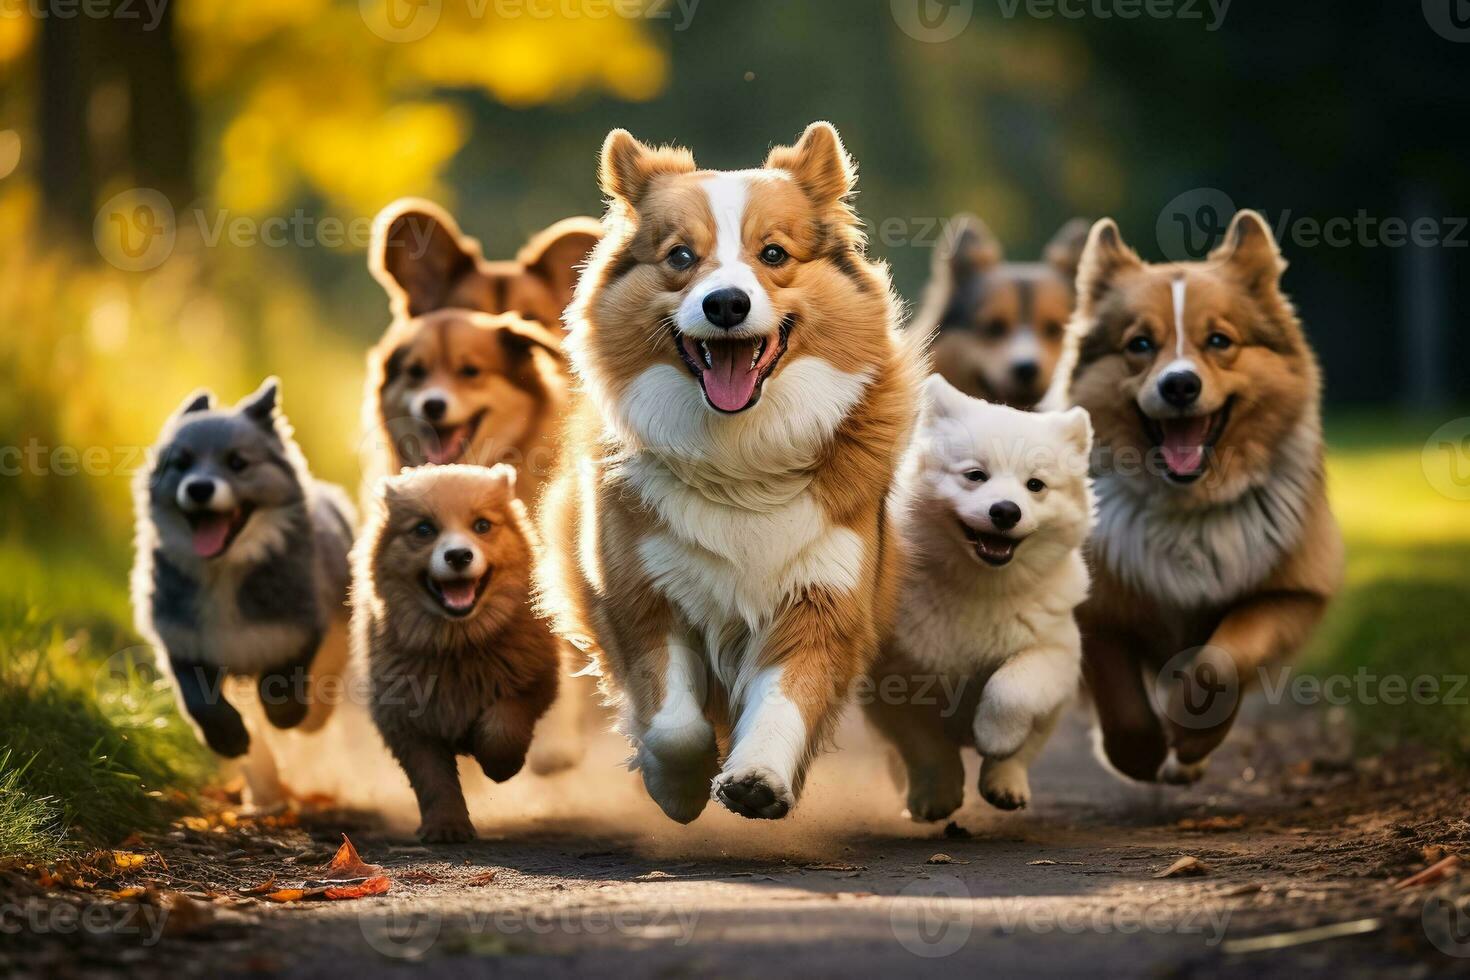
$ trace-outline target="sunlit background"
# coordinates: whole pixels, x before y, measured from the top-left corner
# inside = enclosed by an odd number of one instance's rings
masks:
[[[836,123],[861,167],[859,209],[906,298],[917,299],[944,219],[959,210],[983,215],[1014,257],[1030,258],[1067,218],[1113,215],[1145,258],[1198,258],[1236,206],[1260,209],[1277,228],[1291,266],[1285,281],[1326,364],[1334,496],[1352,545],[1351,583],[1311,656],[1318,663],[1470,668],[1463,618],[1470,595],[1470,345],[1464,328],[1470,205],[1470,31],[1435,4],[1176,2],[1169,17],[1118,17],[1118,5],[1005,0],[314,0],[96,2],[106,16],[60,16],[57,3],[0,2],[0,308],[0,563],[0,631],[11,687],[67,684],[73,667],[132,644],[125,590],[130,528],[129,477],[167,412],[200,384],[234,400],[271,372],[284,378],[284,404],[318,473],[354,487],[363,352],[389,321],[386,302],[363,264],[368,222],[379,207],[406,193],[439,199],[498,257],[556,218],[601,211],[593,164],[605,131],[623,125],[648,142],[683,142],[709,167],[749,166],[818,117]],[[1418,718],[1389,712],[1367,727],[1387,738],[1407,730],[1465,751],[1466,709]],[[14,666],[49,658],[51,673],[20,679]],[[0,744],[21,740],[0,716]]]

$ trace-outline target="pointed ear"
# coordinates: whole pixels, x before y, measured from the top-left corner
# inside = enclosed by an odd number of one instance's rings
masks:
[[[979,276],[1003,260],[1003,250],[1001,244],[981,219],[972,215],[958,214],[947,223],[944,236],[934,250],[935,272],[948,275],[952,283],[959,284]]]
[[[599,172],[600,186],[606,195],[636,206],[647,191],[654,177],[665,174],[694,172],[695,168],[693,156],[686,149],[669,147],[655,149],[647,146],[622,129],[614,129],[607,137],[602,148]]]
[[[1273,233],[1263,216],[1253,210],[1246,209],[1236,213],[1221,244],[1209,254],[1208,261],[1219,264],[1234,271],[1251,292],[1275,291],[1286,267]]]
[[[447,211],[430,201],[406,197],[390,204],[375,219],[369,253],[369,268],[388,294],[394,315],[400,317],[415,317],[442,307],[455,284],[467,274],[476,273],[482,254],[477,241],[464,235]]]
[[[279,379],[273,376],[265,379],[256,391],[241,401],[237,407],[240,412],[263,428],[270,430],[274,428],[275,417],[278,406]]]
[[[564,308],[571,300],[581,269],[590,251],[596,246],[603,232],[600,222],[588,217],[575,217],[561,220],[536,236],[519,252],[518,260],[529,273],[547,284],[559,308]]]
[[[1082,252],[1077,275],[1078,305],[1090,304],[1106,292],[1119,272],[1142,267],[1142,260],[1123,240],[1116,224],[1111,218],[1103,218],[1093,225]]]
[[[844,199],[855,189],[856,169],[844,146],[836,129],[828,122],[813,122],[805,131],[794,147],[774,147],[765,163],[766,168],[786,170],[813,202],[819,205],[833,204]]]
[[[1043,259],[1070,283],[1074,283],[1084,248],[1087,242],[1089,231],[1089,224],[1085,219],[1074,218],[1062,226],[1045,247],[1043,251]]]
[[[564,359],[562,340],[559,334],[536,321],[522,318],[513,314],[508,314],[494,319],[487,327],[496,331],[503,347],[511,356],[525,356],[534,347],[540,347],[559,359]]]
[[[925,398],[924,415],[929,418],[956,418],[963,414],[967,408],[976,403],[984,404],[983,400],[971,398],[953,386],[940,375],[936,373],[929,376],[924,383],[924,394]]]
[[[1078,406],[1056,414],[1057,424],[1061,433],[1071,447],[1084,458],[1090,454],[1093,438],[1093,432],[1089,413],[1083,408]]]
[[[517,475],[515,468],[508,464],[499,463],[488,469],[487,479],[498,486],[506,494],[511,497],[515,495]]]
[[[209,410],[215,407],[215,397],[209,390],[200,388],[188,395],[174,412],[175,418],[190,414]]]

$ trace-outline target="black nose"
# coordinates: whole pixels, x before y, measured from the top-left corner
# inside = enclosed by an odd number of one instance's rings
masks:
[[[473,552],[466,548],[449,549],[444,554],[444,559],[449,566],[456,570],[463,570],[469,567],[473,561]]]
[[[440,398],[432,398],[425,400],[422,404],[422,410],[427,418],[432,421],[437,421],[442,419],[445,415],[447,411],[447,404],[445,400]]]
[[[1011,370],[1014,379],[1019,385],[1029,386],[1035,383],[1039,376],[1040,370],[1039,364],[1034,361],[1023,361],[1013,364]]]
[[[189,499],[200,504],[206,503],[214,496],[215,486],[213,480],[194,480],[187,484],[185,491]]]
[[[712,324],[723,329],[731,329],[743,323],[749,314],[751,305],[749,296],[742,290],[733,287],[713,291],[705,297],[702,305],[705,316]]]
[[[1167,403],[1177,408],[1184,408],[1193,404],[1201,394],[1202,385],[1200,377],[1192,370],[1170,371],[1160,379],[1158,386],[1160,394]]]
[[[991,506],[989,513],[992,522],[999,530],[1008,530],[1016,526],[1020,521],[1022,513],[1018,505],[1010,501],[999,501]]]

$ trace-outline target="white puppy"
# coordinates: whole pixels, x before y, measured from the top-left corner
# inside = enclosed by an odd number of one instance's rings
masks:
[[[973,745],[983,758],[979,789],[984,798],[997,807],[1014,810],[1029,803],[1028,767],[1048,738],[1064,705],[1077,693],[1080,677],[1080,636],[1072,613],[1088,594],[1089,575],[1080,551],[1092,526],[1093,500],[1087,470],[1092,434],[1087,412],[1027,413],[966,396],[936,375],[926,382],[926,405],[914,444],[895,491],[902,531],[915,556],[904,582],[899,625],[874,672],[873,696],[865,699],[868,718],[896,745],[908,771],[910,817],[922,821],[945,818],[963,803],[962,745]]]

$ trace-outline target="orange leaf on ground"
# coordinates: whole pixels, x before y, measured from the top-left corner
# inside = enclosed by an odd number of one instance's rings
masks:
[[[298,889],[284,889],[264,895],[268,901],[282,903],[300,901],[307,897],[307,890],[296,888]]]
[[[471,887],[482,887],[490,884],[495,881],[497,875],[497,871],[489,871],[476,875],[465,882],[466,886]]]
[[[112,860],[117,870],[130,870],[140,867],[146,863],[147,859],[145,855],[122,851],[112,851]]]
[[[239,894],[249,896],[266,895],[276,889],[277,876],[273,872],[266,881],[256,886],[238,889]]]
[[[390,886],[390,880],[385,876],[370,877],[359,884],[346,887],[332,887],[324,889],[323,894],[327,900],[348,900],[388,893]]]
[[[1209,865],[1193,856],[1185,856],[1180,858],[1165,870],[1155,874],[1154,878],[1168,878],[1203,875],[1209,873],[1211,869]]]
[[[356,849],[346,834],[343,834],[343,842],[333,859],[320,873],[321,879],[331,881],[352,880],[364,878],[370,878],[383,875],[385,871],[383,867],[364,863]]]
[[[1400,889],[1438,883],[1443,880],[1459,873],[1461,866],[1461,859],[1455,855],[1450,855],[1427,868],[1397,883],[1394,888]]]

